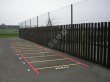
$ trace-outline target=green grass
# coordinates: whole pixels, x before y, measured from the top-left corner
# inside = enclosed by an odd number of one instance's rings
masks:
[[[5,38],[14,37],[18,37],[19,35],[19,30],[17,29],[0,29],[0,38]]]
[[[18,33],[18,29],[0,29],[0,34],[14,34]]]

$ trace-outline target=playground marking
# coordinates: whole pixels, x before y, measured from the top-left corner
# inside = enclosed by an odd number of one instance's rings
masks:
[[[79,63],[83,66],[87,68],[89,68],[89,65],[82,63],[72,58],[65,56],[65,53],[64,55],[56,54],[62,57],[66,57],[67,58],[71,61],[78,63]]]
[[[33,48],[42,48],[38,46],[32,46],[34,45],[27,46],[27,44],[25,45],[16,45],[18,49],[20,47],[21,48],[22,47]]]
[[[42,49],[40,48],[36,48],[38,47],[32,48],[34,47],[30,48],[31,47],[27,48],[29,47],[25,47],[22,49]]]
[[[38,61],[33,61],[29,63],[31,63],[42,62],[54,61],[66,60],[69,58],[63,58],[61,59],[56,59],[50,60]]]
[[[42,49],[41,49],[37,48],[39,49],[35,48],[23,48],[23,50],[37,50],[35,49],[40,50],[44,50]]]
[[[20,60],[23,58],[19,57],[19,61]]]
[[[24,64],[25,64],[25,62],[21,62]]]
[[[40,51],[41,52],[43,50],[23,50],[20,52],[27,52],[31,51],[29,52],[34,51],[35,53],[35,51],[39,52]]]
[[[27,59],[32,58],[43,57],[47,57],[56,56],[58,55],[47,55],[45,56],[38,56],[26,57],[24,58],[29,58]]]
[[[81,63],[78,63],[74,64],[69,64],[65,65],[53,66],[48,67],[38,68],[37,69],[41,70],[45,69],[49,69],[53,68],[57,69],[58,68],[62,68],[63,66],[63,68],[71,66],[74,66],[79,64]]]
[[[22,49],[27,48],[32,49],[30,48],[34,49],[38,49],[40,48],[32,47],[18,47],[16,46],[17,49]]]
[[[33,53],[23,53],[23,55],[35,54],[39,54],[42,53],[40,54],[45,53],[51,53],[49,52],[37,52]]]
[[[30,71],[30,69],[27,70]]]
[[[12,50],[16,49],[15,50],[18,54],[19,56],[20,54],[21,59],[22,59],[26,62],[22,62],[23,64],[27,63],[36,74],[39,74],[39,71],[37,70],[50,69],[52,68],[57,69],[62,69],[69,68],[69,66],[74,66],[79,64],[85,67],[90,67],[88,65],[78,62],[80,61],[74,60],[74,59],[67,56],[65,54],[61,55],[62,54],[52,55],[48,55],[53,53],[51,53],[52,51],[52,49],[50,53],[50,50],[51,49],[45,48],[39,48],[40,46],[35,45],[37,46],[29,45],[27,47],[27,44],[24,44],[24,46],[20,45],[22,46],[16,44],[16,45],[13,46],[14,49]],[[56,66],[44,67],[40,68],[36,68],[30,63],[44,62],[59,61],[61,60],[69,60],[75,62],[73,64],[61,65]],[[58,56],[59,55],[60,57],[64,57],[59,59],[48,60],[34,61],[36,60],[32,61],[29,62],[27,59],[30,58],[45,57],[51,56],[49,57],[54,56]],[[32,54],[36,54],[37,55],[38,53],[38,56],[32,56],[28,57],[30,56],[26,57],[22,55],[29,55],[27,54],[31,55]],[[50,54],[45,54],[45,53],[49,53]],[[36,51],[37,51],[39,52],[34,52]],[[55,51],[54,53],[56,54]],[[49,51],[47,51],[48,49]],[[33,52],[31,52],[32,50]]]
[[[20,52],[20,51],[17,50],[15,45],[13,45],[13,48],[16,49],[17,52],[20,56],[30,67],[36,74],[40,74],[38,70],[36,69],[38,68],[36,68],[30,63],[28,61]]]
[[[22,43],[24,42],[18,41],[14,42],[17,43]]]

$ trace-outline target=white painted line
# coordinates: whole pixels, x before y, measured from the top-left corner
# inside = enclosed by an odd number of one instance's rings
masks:
[[[60,67],[64,67],[69,66],[67,67],[68,69],[70,65],[71,66],[74,66],[79,64],[81,63],[77,63],[75,64],[69,64],[65,65],[53,66],[48,67],[38,68],[37,69],[41,70],[45,69],[49,69],[53,68],[56,69],[60,69]]]
[[[27,70],[30,71],[30,69]]]
[[[21,62],[24,64],[25,64],[25,62]]]
[[[20,60],[23,58],[19,57]]]
[[[18,55],[20,54],[15,54]]]

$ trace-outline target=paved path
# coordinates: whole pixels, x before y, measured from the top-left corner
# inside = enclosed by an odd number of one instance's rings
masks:
[[[110,82],[110,70],[101,66],[79,59],[63,53],[48,48],[34,43],[29,41],[18,38],[3,38],[5,39],[0,39],[0,82]]]

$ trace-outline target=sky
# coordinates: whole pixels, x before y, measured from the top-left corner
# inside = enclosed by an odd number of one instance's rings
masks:
[[[46,12],[48,12],[59,8],[70,4],[81,0],[0,0],[0,24],[4,23],[7,24],[18,24],[20,22],[30,18],[34,17],[38,15],[40,15]]]
[[[43,14],[47,12],[56,10],[55,14],[53,11],[52,15],[57,19],[58,17],[57,24],[60,21],[62,21],[61,23],[62,24],[68,23],[70,20],[70,16],[69,18],[70,12],[66,12],[69,10],[67,10],[70,6],[67,5],[73,4],[75,5],[74,6],[73,11],[74,9],[74,22],[79,23],[77,22],[82,22],[83,20],[87,20],[87,19],[91,21],[93,21],[92,19],[96,17],[96,21],[99,17],[101,22],[101,20],[104,21],[110,21],[110,8],[109,3],[110,5],[110,0],[0,0],[0,24],[6,23],[4,24],[9,25],[15,25],[22,21],[38,16]],[[60,16],[56,9],[58,9],[62,7],[65,7],[66,6],[68,7],[64,8],[65,10],[62,9],[63,12],[64,10],[64,13],[60,13]],[[60,20],[61,16],[63,18],[64,16],[64,19]],[[63,20],[67,19],[66,20],[68,21],[63,21]],[[75,2],[76,3],[78,4],[74,4]],[[94,13],[95,12],[97,13]],[[65,13],[67,14],[64,14]],[[95,17],[92,17],[93,16]]]

